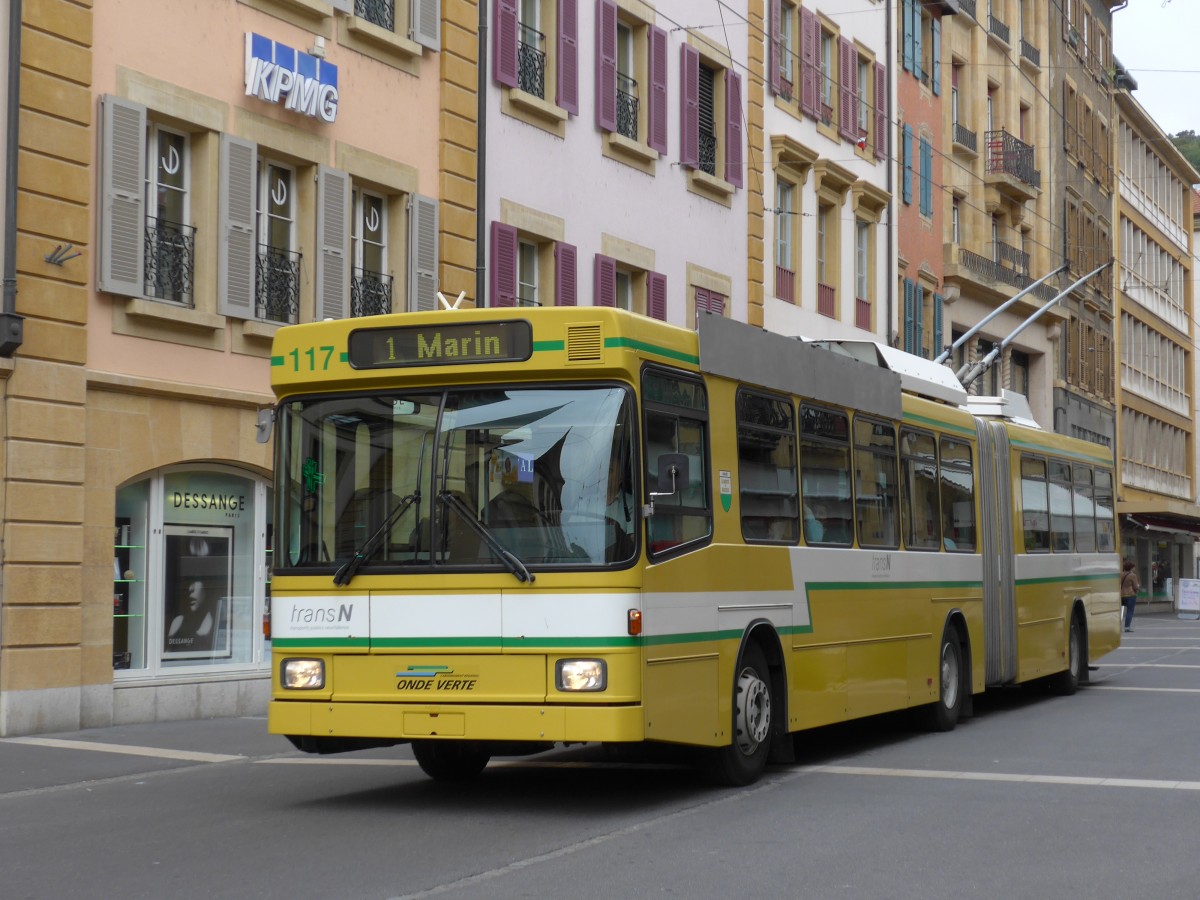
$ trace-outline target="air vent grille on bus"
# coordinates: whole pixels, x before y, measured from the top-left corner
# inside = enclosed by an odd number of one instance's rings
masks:
[[[576,325],[568,326],[567,331],[567,356],[568,362],[593,362],[601,360],[603,346],[601,325],[597,324]]]

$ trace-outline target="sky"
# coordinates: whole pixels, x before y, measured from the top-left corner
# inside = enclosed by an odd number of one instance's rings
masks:
[[[1115,56],[1139,84],[1134,96],[1168,135],[1187,130],[1200,132],[1200,0],[1130,0],[1129,5],[1113,14],[1113,44]]]

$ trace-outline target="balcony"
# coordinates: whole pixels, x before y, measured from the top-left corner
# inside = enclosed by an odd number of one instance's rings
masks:
[[[1040,68],[1040,50],[1025,39],[1023,37],[1020,42],[1020,53],[1022,61],[1026,61],[1030,63],[1034,66]]]
[[[194,255],[195,229],[189,226],[152,217],[147,219],[144,240],[145,267],[144,274],[146,295],[153,298],[179,303],[190,308],[193,303]]]
[[[618,133],[634,141],[638,141],[638,121],[639,111],[638,84],[636,80],[622,74],[618,73],[616,103],[617,116],[616,121]]]
[[[716,176],[716,164],[717,142],[716,135],[702,128],[699,132],[699,152],[698,169],[712,176]]]
[[[819,314],[832,318],[836,318],[836,291],[835,287],[821,283],[817,283],[817,310]]]
[[[361,18],[388,31],[395,32],[395,0],[354,0],[354,15]]]
[[[1006,45],[1010,43],[1010,30],[1008,25],[993,15],[988,15],[988,30],[990,35],[994,36]]]
[[[266,321],[285,324],[295,324],[298,320],[298,307],[301,261],[302,257],[300,253],[259,244],[256,262],[255,283],[255,311],[258,318]]]
[[[958,0],[959,9],[964,13],[968,15],[973,19],[978,20],[976,9],[976,0]]]
[[[1040,193],[1040,173],[1034,166],[1034,148],[1004,130],[990,131],[985,134],[986,150],[986,183],[1021,203],[1035,197]]]
[[[953,142],[956,149],[962,149],[970,152],[973,156],[978,154],[977,143],[977,133],[966,128],[956,121],[953,125]]]
[[[855,305],[855,324],[858,328],[869,331],[871,330],[871,305],[870,301],[860,298],[856,298]]]
[[[1009,248],[1012,254],[1005,252],[1003,262],[998,247],[992,247],[992,256],[987,256],[947,243],[946,261],[947,265],[946,277],[948,281],[966,280],[1002,295],[1010,295],[1031,285],[1034,280],[1028,273],[1028,255],[1015,248]],[[1040,284],[1031,294],[1044,302],[1052,299],[1059,293],[1057,289],[1047,284]],[[1024,271],[1014,267],[1023,264]]]
[[[545,99],[545,51],[541,49],[545,41],[545,35],[528,26],[522,24],[518,49],[518,85],[521,90],[540,99]]]
[[[795,300],[795,275],[794,271],[780,266],[776,266],[775,283],[775,295],[778,299],[794,304]]]
[[[391,276],[355,268],[351,280],[351,316],[356,317],[388,314],[392,312],[392,288],[393,280]]]
[[[1030,258],[1028,253],[1006,243],[997,241],[993,242],[992,251],[993,260],[999,265],[1028,277],[1029,273]]]

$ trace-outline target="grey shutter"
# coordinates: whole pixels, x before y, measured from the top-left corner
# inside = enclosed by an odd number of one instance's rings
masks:
[[[128,296],[143,296],[145,262],[144,241],[146,222],[144,190],[146,166],[146,138],[147,120],[145,107],[106,95],[102,98],[101,169],[100,254],[98,280],[100,290]]]
[[[432,311],[438,308],[437,296],[438,286],[438,200],[413,193],[409,202],[409,227],[408,268],[409,274],[408,297],[408,310],[413,311]]]
[[[440,50],[440,0],[411,0],[410,11],[410,22],[409,35],[412,40],[426,48],[436,51]]]
[[[335,169],[320,165],[317,192],[317,234],[318,252],[316,262],[315,280],[317,296],[315,319],[344,318],[349,314],[350,248],[349,242],[350,204],[351,187],[348,175]]]
[[[218,308],[220,313],[241,318],[255,318],[255,283],[256,249],[255,220],[257,153],[256,144],[222,134],[220,150],[218,280]]]

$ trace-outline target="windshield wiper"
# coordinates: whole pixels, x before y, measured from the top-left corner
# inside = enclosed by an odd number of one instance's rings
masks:
[[[401,499],[385,518],[383,522],[354,553],[351,558],[341,565],[333,577],[333,584],[340,586],[347,584],[358,570],[377,550],[383,537],[410,506],[420,501],[420,491],[418,490]]]
[[[501,559],[518,580],[524,583],[531,583],[535,580],[534,576],[520,559],[504,547],[485,524],[476,519],[469,507],[451,492],[443,490],[436,496],[440,501],[454,510],[466,523],[488,546],[497,557]]]

